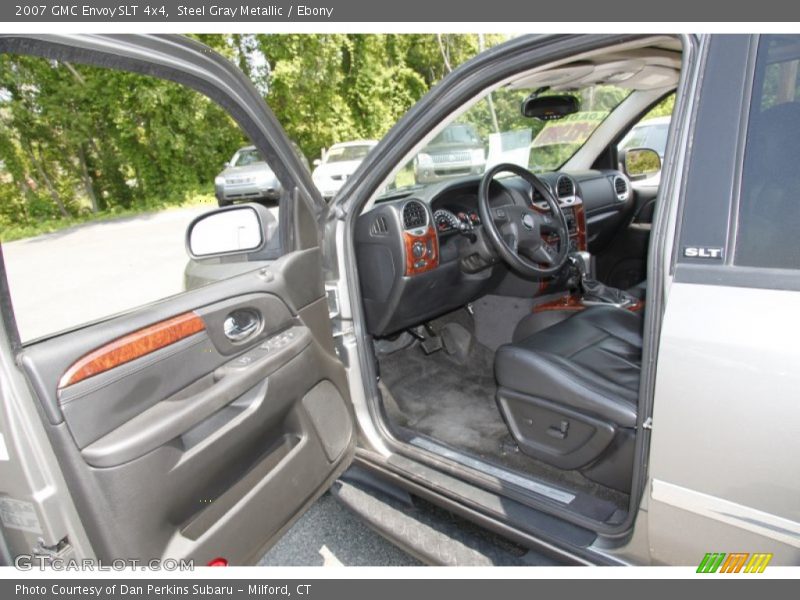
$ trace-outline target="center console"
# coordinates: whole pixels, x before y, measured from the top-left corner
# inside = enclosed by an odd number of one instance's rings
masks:
[[[587,251],[571,252],[569,257],[570,271],[570,276],[568,280],[568,290],[561,298],[540,304],[534,308],[534,312],[555,311],[573,311],[582,310],[591,306],[607,305],[629,310],[635,312],[640,311],[644,305],[643,301],[635,296],[623,290],[605,285],[594,278],[593,259]]]

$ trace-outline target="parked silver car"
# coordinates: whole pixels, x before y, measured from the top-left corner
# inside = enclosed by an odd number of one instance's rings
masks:
[[[281,188],[280,183],[272,170],[254,146],[247,146],[239,149],[225,166],[224,170],[215,178],[215,194],[220,206],[226,206],[238,201],[269,200],[278,200]]]
[[[262,201],[269,201],[276,202],[280,197],[282,189],[280,182],[257,148],[251,145],[240,148],[225,166],[224,170],[215,177],[215,193],[219,206],[228,206],[235,202]],[[292,143],[292,147],[304,165],[308,169],[309,165],[307,160],[297,145]]]
[[[414,164],[414,171],[416,182],[420,184],[434,183],[458,176],[483,173],[486,165],[486,155],[484,145],[475,126],[469,123],[455,123],[448,126],[427,145],[416,157]]]

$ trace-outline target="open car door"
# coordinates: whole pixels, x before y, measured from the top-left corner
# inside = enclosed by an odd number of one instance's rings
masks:
[[[187,558],[200,567],[220,557],[231,564],[253,563],[350,464],[354,450],[354,422],[343,366],[335,354],[323,278],[317,223],[324,204],[276,119],[250,81],[228,61],[198,42],[179,36],[48,36],[0,37],[0,51],[148,74],[200,90],[226,110],[265,156],[282,185],[279,253],[257,268],[124,313],[25,344],[19,343],[7,285],[3,285],[3,352],[13,360],[3,362],[3,424],[11,465],[22,443],[11,406],[34,404],[89,543],[90,553],[102,559]],[[35,488],[29,496],[14,499],[32,505],[40,523],[30,527],[4,527],[4,535],[11,548],[41,546],[61,553],[72,541],[42,514],[49,494]],[[10,470],[0,495],[11,498]]]

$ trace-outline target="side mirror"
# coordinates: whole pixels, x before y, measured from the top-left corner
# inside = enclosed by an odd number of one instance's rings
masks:
[[[194,259],[255,252],[263,248],[265,243],[262,217],[256,207],[248,205],[239,205],[213,210],[194,219],[187,228],[186,241],[187,253]]]
[[[660,171],[662,166],[660,157],[656,151],[648,148],[631,148],[624,151],[621,161],[626,175],[632,180],[640,180],[655,175]]]
[[[232,164],[228,161],[227,161],[223,163],[223,169],[226,169],[230,167],[231,165]]]
[[[313,164],[314,167],[318,167],[321,163],[322,165],[322,160],[320,159],[314,159],[312,164]]]

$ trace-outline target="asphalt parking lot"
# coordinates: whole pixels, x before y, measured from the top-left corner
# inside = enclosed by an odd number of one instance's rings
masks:
[[[182,292],[183,272],[187,259],[184,244],[185,229],[191,220],[211,207],[201,206],[78,226],[55,233],[3,244],[3,249],[13,304],[22,339],[29,340],[79,324],[137,307]],[[259,563],[266,566],[339,566],[344,565],[377,566],[416,565],[417,561],[383,539],[326,494],[302,517],[273,549]]]

